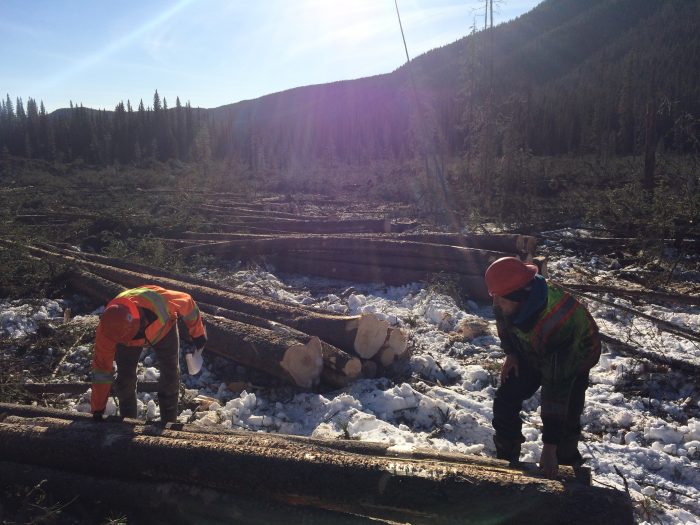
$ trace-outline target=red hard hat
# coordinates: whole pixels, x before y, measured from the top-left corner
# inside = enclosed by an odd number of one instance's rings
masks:
[[[529,283],[538,272],[537,266],[524,263],[516,257],[502,257],[492,263],[485,272],[485,279],[490,296],[505,296],[521,288]]]
[[[126,343],[133,339],[138,332],[140,325],[140,316],[137,306],[132,302],[124,298],[119,298],[110,302],[105,309],[100,320],[100,325],[105,336],[118,343]]]

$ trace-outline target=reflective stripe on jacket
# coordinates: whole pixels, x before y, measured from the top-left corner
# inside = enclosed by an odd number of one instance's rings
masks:
[[[190,295],[186,293],[169,290],[153,285],[145,285],[140,287],[124,291],[106,305],[109,306],[126,300],[134,302],[137,306],[154,313],[157,319],[145,327],[145,338],[133,339],[123,346],[138,347],[155,344],[164,338],[179,318],[183,320],[191,337],[196,338],[206,334],[198,307]],[[114,375],[113,365],[115,353],[118,345],[104,335],[101,324],[97,328],[94,354],[92,364],[92,385],[91,408],[92,412],[104,410],[110,391]]]
[[[597,325],[586,308],[573,297],[555,286],[549,286],[546,306],[540,313],[531,329],[524,331],[511,324],[499,323],[499,334],[505,351],[514,351],[540,372],[542,377],[541,412],[543,423],[547,428],[547,420],[562,421],[566,419],[571,389],[577,376],[586,372],[597,363],[600,356],[601,346]]]

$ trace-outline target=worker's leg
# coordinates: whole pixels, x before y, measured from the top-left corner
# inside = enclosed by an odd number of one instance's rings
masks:
[[[498,388],[494,398],[493,411],[494,442],[496,449],[496,458],[505,459],[511,462],[517,462],[519,459],[521,444],[526,440],[522,434],[522,421],[520,417],[520,411],[522,407],[522,402],[534,395],[541,383],[541,375],[531,368],[524,359],[519,359],[519,372],[517,377],[512,374]]]
[[[114,389],[119,401],[120,413],[122,417],[126,417],[133,418],[137,417],[136,384],[137,382],[137,369],[138,361],[142,351],[142,347],[130,347],[119,345],[115,354],[115,359],[117,367],[117,376],[114,385]]]
[[[578,376],[573,384],[569,399],[569,403],[563,436],[557,448],[557,455],[559,464],[579,466],[583,460],[578,448],[578,444],[581,434],[581,428],[580,419],[583,411],[585,399],[585,395],[589,382],[589,374],[587,370],[585,373]]]
[[[158,397],[160,408],[161,422],[171,422],[176,421],[178,413],[178,401],[180,380],[179,361],[179,335],[176,323],[166,336],[154,346],[154,348],[159,365],[160,373],[158,384]]]

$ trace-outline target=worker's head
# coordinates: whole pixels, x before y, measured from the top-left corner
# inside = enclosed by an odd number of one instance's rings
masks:
[[[124,344],[132,340],[138,332],[140,325],[140,317],[138,309],[136,305],[127,299],[118,299],[111,302],[104,311],[100,319],[100,325],[105,336],[114,342]]]
[[[533,280],[538,270],[535,265],[527,264],[514,257],[503,257],[493,262],[486,271],[485,278],[489,294],[492,296],[494,305],[500,308],[506,316],[516,312],[524,301],[528,298]]]

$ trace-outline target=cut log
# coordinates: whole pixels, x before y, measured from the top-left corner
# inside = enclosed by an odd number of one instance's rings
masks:
[[[264,255],[281,254],[298,251],[333,252],[347,254],[358,253],[367,258],[378,257],[405,257],[417,259],[425,258],[432,259],[442,259],[459,263],[462,274],[482,275],[487,267],[499,257],[516,254],[437,244],[422,243],[413,241],[405,241],[357,237],[329,236],[285,236],[280,238],[225,241],[204,246],[181,248],[178,252],[188,255],[198,253],[247,259]]]
[[[18,486],[30,488],[40,486],[44,498],[41,503],[47,508],[61,508],[61,522],[69,523],[72,516],[79,516],[82,523],[114,523],[114,515],[123,516],[126,523],[233,523],[247,525],[268,525],[272,523],[319,523],[333,525],[378,525],[378,520],[319,509],[283,505],[266,499],[263,495],[246,498],[218,490],[204,488],[193,484],[126,480],[96,475],[88,475],[20,463],[0,461],[0,489],[16,490]],[[9,513],[5,513],[5,519],[9,518]]]
[[[21,388],[33,394],[80,394],[84,393],[92,387],[91,383],[82,382],[74,383],[19,383],[13,384],[7,383],[3,386]],[[137,392],[158,392],[158,383],[153,381],[140,381],[137,385]]]
[[[390,270],[396,269],[403,270],[418,270],[431,273],[438,273],[442,272],[471,275],[483,275],[488,265],[484,268],[453,259],[447,259],[425,256],[396,255],[384,253],[308,250],[291,250],[282,255],[277,256],[274,260],[279,261],[287,257],[316,261],[320,264],[331,263],[348,263],[386,268]]]
[[[389,329],[389,335],[386,342],[377,354],[377,358],[380,364],[385,368],[397,361],[408,357],[408,350],[406,336],[402,331],[391,329]]]
[[[314,275],[327,278],[359,282],[376,283],[394,286],[398,286],[410,283],[428,281],[434,277],[435,273],[423,270],[416,270],[400,268],[394,268],[342,262],[324,261],[318,261],[311,259],[302,259],[287,256],[271,258],[277,270],[290,273],[306,275]],[[492,299],[489,294],[482,275],[458,275],[457,281],[460,291],[471,299],[480,302],[488,302]]]
[[[537,245],[537,238],[533,236],[518,234],[496,234],[484,235],[449,233],[427,232],[429,233],[407,233],[396,235],[398,239],[411,240],[426,243],[443,244],[503,252],[516,253],[521,256],[526,255],[534,256]]]
[[[274,232],[315,233],[373,232],[391,232],[391,221],[387,219],[358,219],[336,220],[316,220],[274,219],[267,219],[260,217],[242,217],[238,216],[236,221],[214,225],[217,229],[224,232],[228,231],[239,232],[247,228],[252,228]]]
[[[201,215],[208,216],[240,217],[238,216],[260,217],[264,219],[273,219],[278,218],[302,220],[327,220],[329,217],[319,217],[297,214],[286,212],[258,209],[254,209],[249,207],[233,206],[219,206],[208,204],[204,204],[199,207],[198,211]]]
[[[611,336],[604,333],[600,333],[600,339],[612,349],[623,355],[645,359],[651,362],[663,365],[673,370],[678,370],[686,372],[695,377],[700,377],[700,364],[686,361],[642,348],[643,347],[637,347],[626,342],[621,341]]]
[[[422,524],[502,522],[507,523],[555,523],[586,524],[606,522],[624,524],[633,523],[630,501],[624,493],[578,483],[547,480],[528,472],[509,467],[506,462],[470,456],[444,455],[439,459],[428,456],[419,459],[404,455],[392,456],[388,446],[369,446],[359,453],[360,444],[350,443],[347,450],[340,449],[337,440],[312,440],[260,433],[218,432],[214,435],[124,423],[94,424],[85,417],[66,422],[20,420],[6,416],[0,426],[0,460],[59,470],[82,475],[155,483],[187,483],[240,496],[274,500],[279,503],[318,508],[395,521]],[[80,450],[80,461],[75,460],[75,450]]]
[[[434,232],[417,233],[365,234],[361,233],[353,234],[338,234],[333,237],[354,238],[366,238],[384,240],[394,240],[413,241],[422,243],[448,245],[481,249],[523,255],[528,254],[534,256],[537,245],[536,237],[519,234],[503,234],[483,235]],[[179,239],[215,240],[222,241],[261,238],[273,238],[273,235],[262,235],[239,233],[184,232],[177,235]],[[322,238],[326,236],[317,235]]]
[[[358,325],[357,336],[354,344],[356,353],[364,359],[368,359],[374,356],[384,344],[388,337],[389,323],[385,320],[379,319],[371,315],[363,314],[360,318]]]
[[[574,283],[562,283],[562,285],[573,290],[586,292],[605,293],[612,294],[617,296],[628,297],[643,298],[648,301],[654,301],[669,302],[692,305],[700,305],[700,296],[691,294],[678,294],[655,290],[638,288],[623,288],[603,285]]]

